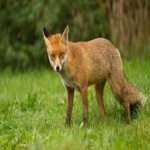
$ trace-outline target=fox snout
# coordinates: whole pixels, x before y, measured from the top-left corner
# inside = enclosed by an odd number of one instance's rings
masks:
[[[54,68],[55,71],[57,72],[61,71],[62,67],[61,65],[55,65]]]
[[[60,72],[63,68],[63,67],[67,60],[67,54],[63,53],[61,53],[57,55],[55,54],[48,55],[50,63],[53,68],[56,72]]]
[[[62,69],[62,64],[59,62],[52,60],[49,56],[49,60],[51,65],[56,72],[60,72]]]

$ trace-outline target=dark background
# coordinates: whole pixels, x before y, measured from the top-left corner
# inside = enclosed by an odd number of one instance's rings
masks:
[[[128,57],[132,54],[138,53],[138,55],[142,55],[146,58],[150,58],[150,46],[149,42],[150,38],[150,1],[148,0],[89,0],[78,0],[74,1],[70,0],[45,0],[41,1],[33,0],[28,1],[10,0],[1,0],[0,3],[0,70],[9,69],[13,71],[22,71],[27,70],[33,68],[37,69],[39,68],[48,67],[49,65],[47,57],[46,49],[43,38],[42,30],[43,26],[47,27],[51,32],[52,34],[58,32],[62,32],[67,24],[70,28],[69,39],[73,41],[84,40],[89,40],[100,36],[108,39],[112,41],[116,47],[120,49],[124,57],[126,53],[129,53]]]

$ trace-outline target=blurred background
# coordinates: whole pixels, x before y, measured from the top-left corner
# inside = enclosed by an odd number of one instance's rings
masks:
[[[84,40],[89,40],[98,37],[104,37],[112,41],[115,46],[119,48],[123,56],[130,59],[130,57],[136,55],[144,57],[144,59],[150,58],[150,12],[150,0],[89,0],[78,0],[74,1],[70,0],[45,0],[41,1],[33,0],[28,1],[10,0],[1,0],[0,3],[0,70],[9,69],[13,71],[23,71],[29,69],[35,68],[36,69],[45,67],[49,67],[46,50],[45,44],[43,38],[42,30],[43,26],[47,27],[51,32],[52,34],[58,32],[62,32],[67,24],[70,28],[69,39],[73,41]]]

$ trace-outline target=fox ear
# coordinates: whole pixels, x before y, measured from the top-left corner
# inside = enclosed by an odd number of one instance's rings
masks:
[[[45,42],[46,45],[50,44],[49,43],[48,37],[52,34],[44,27],[43,28],[43,34]]]
[[[62,42],[66,44],[67,44],[68,40],[69,27],[68,24],[62,34]]]
[[[46,38],[50,36],[51,34],[44,26],[43,28],[43,33]]]

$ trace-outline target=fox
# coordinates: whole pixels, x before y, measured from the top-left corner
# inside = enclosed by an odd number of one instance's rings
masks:
[[[57,72],[61,79],[64,86],[65,86],[67,93],[67,103],[66,120],[66,124],[70,125],[71,123],[72,111],[73,107],[74,95],[75,90],[79,91],[81,95],[82,104],[83,112],[83,123],[88,125],[88,87],[94,84],[95,88],[95,93],[97,101],[99,108],[99,112],[103,118],[106,113],[103,97],[105,83],[108,82],[111,90],[114,96],[123,106],[125,111],[125,115],[126,123],[130,124],[131,116],[131,111],[133,107],[137,105],[140,106],[145,106],[146,100],[142,92],[129,82],[126,77],[124,73],[122,59],[119,51],[110,41],[103,37],[99,37],[89,41],[82,41],[74,42],[68,40],[69,28],[68,24],[62,33],[52,34],[47,28],[43,27],[43,34],[49,60],[51,65],[55,72]]]

